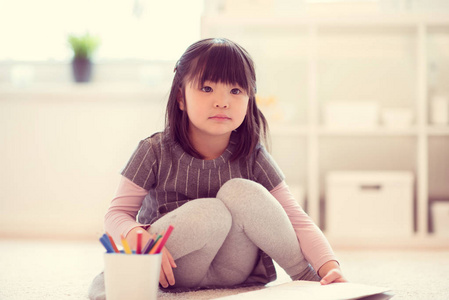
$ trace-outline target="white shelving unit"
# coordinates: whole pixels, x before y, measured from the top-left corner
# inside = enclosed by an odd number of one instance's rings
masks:
[[[339,18],[296,16],[255,16],[235,17],[220,14],[202,16],[202,37],[226,37],[239,43],[249,51],[255,60],[258,79],[258,92],[266,96],[275,95],[286,111],[293,111],[293,116],[282,122],[271,122],[272,136],[300,141],[307,158],[303,160],[305,173],[301,184],[305,185],[308,202],[308,213],[319,225],[323,193],[324,179],[323,159],[335,149],[327,149],[326,144],[332,142],[343,144],[348,139],[361,139],[363,144],[367,137],[380,141],[388,147],[396,148],[399,144],[405,157],[411,157],[406,163],[398,162],[398,168],[405,168],[415,173],[416,223],[416,236],[428,238],[432,235],[428,232],[429,214],[429,201],[433,193],[429,189],[430,163],[429,148],[431,139],[437,138],[449,148],[449,126],[436,127],[429,123],[429,99],[431,92],[429,85],[429,65],[433,58],[429,53],[429,40],[436,30],[449,44],[449,15],[424,15],[394,14]],[[411,128],[392,129],[381,126],[366,130],[344,130],[330,129],[323,126],[321,114],[323,103],[334,97],[334,91],[337,99],[346,96],[356,98],[378,94],[374,98],[382,107],[395,106],[405,106],[413,110],[415,119]],[[346,64],[354,64],[353,72],[360,72],[361,87],[354,86],[354,96],[346,83],[346,89],[329,85],[340,77],[339,67]],[[449,72],[449,53],[442,64],[444,71]],[[392,65],[397,64],[397,68],[383,68],[383,62]],[[444,198],[449,198],[449,192],[443,188]],[[449,182],[449,173],[446,174],[445,182]],[[449,83],[444,87],[449,93]],[[449,48],[439,50],[448,53]],[[333,81],[325,76],[333,76]],[[348,47],[355,51],[347,51]],[[374,75],[366,75],[372,71]],[[402,155],[398,154],[399,162]]]

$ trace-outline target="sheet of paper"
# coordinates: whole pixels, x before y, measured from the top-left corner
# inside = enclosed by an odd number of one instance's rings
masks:
[[[287,283],[269,287],[263,289],[220,298],[232,300],[240,299],[244,300],[249,299],[267,300],[278,299],[289,299],[328,300],[343,300],[356,299],[389,291],[389,289],[385,288],[353,283],[335,283],[327,285],[322,285],[318,282],[302,281],[293,281]]]

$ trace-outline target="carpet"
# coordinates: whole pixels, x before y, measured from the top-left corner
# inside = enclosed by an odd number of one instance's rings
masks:
[[[0,239],[0,299],[87,299],[87,292],[90,282],[103,269],[103,249],[98,241],[71,241],[19,240]],[[449,299],[449,249],[431,250],[373,250],[335,249],[336,254],[340,261],[344,275],[352,282],[389,287],[395,295],[392,299],[444,300]],[[235,294],[241,292],[257,289],[257,287],[239,289],[207,290],[176,294],[159,292],[158,299],[177,300],[204,299],[212,299]],[[279,284],[289,281],[289,277],[277,265],[278,279],[273,284]]]

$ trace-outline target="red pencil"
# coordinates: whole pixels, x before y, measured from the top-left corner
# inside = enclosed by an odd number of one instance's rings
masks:
[[[172,225],[170,225],[167,230],[158,246],[154,254],[156,254],[160,253],[160,252],[164,246],[166,242],[174,228]]]
[[[137,241],[136,250],[136,254],[141,254],[142,250],[141,252],[142,246],[142,233],[143,235],[142,231],[138,230],[140,231],[137,231]]]

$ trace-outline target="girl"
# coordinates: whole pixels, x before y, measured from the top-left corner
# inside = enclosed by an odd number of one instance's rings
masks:
[[[272,258],[295,280],[321,280],[322,284],[345,281],[333,252],[323,234],[297,203],[290,193],[281,171],[261,143],[266,139],[267,123],[255,102],[256,78],[252,59],[242,47],[227,39],[204,39],[190,46],[176,64],[173,82],[167,105],[165,130],[141,141],[122,173],[122,177],[116,196],[112,201],[105,218],[105,228],[118,242],[121,233],[127,238],[131,245],[135,245],[137,231],[143,230],[145,243],[153,233],[160,232],[172,224],[175,228],[163,251],[159,284],[166,290],[187,290],[216,287],[231,287],[255,284],[265,284],[277,278]],[[101,274],[94,280],[89,297],[96,298],[103,292],[103,279]]]

